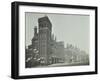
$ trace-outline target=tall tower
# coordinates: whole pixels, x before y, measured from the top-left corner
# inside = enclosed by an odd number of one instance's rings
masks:
[[[51,53],[51,35],[52,29],[52,25],[48,17],[46,16],[43,17],[38,19],[39,29],[39,51],[40,57],[44,60],[44,64],[48,65],[50,63]]]

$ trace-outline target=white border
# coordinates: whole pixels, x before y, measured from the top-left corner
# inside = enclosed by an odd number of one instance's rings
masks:
[[[95,71],[95,14],[94,10],[79,9],[63,8],[59,8],[47,7],[31,6],[20,6],[19,9],[19,74],[20,76],[27,75],[33,75],[48,74],[67,73],[80,72]],[[25,12],[35,12],[48,13],[46,12],[50,13],[54,13],[67,14],[79,14],[90,15],[90,65],[88,66],[83,66],[67,67],[58,67],[42,68],[36,68],[26,69],[25,66]]]

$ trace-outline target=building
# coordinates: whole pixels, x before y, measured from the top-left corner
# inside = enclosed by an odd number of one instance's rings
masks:
[[[55,63],[64,62],[64,57],[65,59],[64,52],[64,42],[62,41],[57,42],[59,41],[57,41],[55,36],[54,35],[53,33],[52,35],[52,24],[48,17],[49,16],[45,16],[38,19],[38,28],[36,25],[34,28],[34,35],[31,41],[32,42],[31,45],[28,46],[28,49],[26,49],[26,57],[29,57],[25,59],[28,60],[26,59],[30,59],[30,60],[29,64],[28,62],[26,63],[29,67],[33,67],[35,65],[33,64],[38,64],[33,62],[35,62],[35,61],[43,65],[47,65]]]
[[[81,50],[75,46],[74,46],[71,44],[67,44],[67,47],[65,49],[65,58],[67,59],[65,59],[67,63],[77,63],[78,64],[79,63],[81,65],[85,64],[88,65],[89,63],[89,56],[85,51]]]
[[[62,41],[58,41],[60,42],[56,42],[56,55],[59,59],[58,63],[59,62],[64,62],[65,58],[65,56],[64,52],[65,54],[64,49],[64,42]]]

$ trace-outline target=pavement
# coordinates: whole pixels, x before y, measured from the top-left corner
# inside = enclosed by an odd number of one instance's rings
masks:
[[[48,65],[49,66],[53,66],[51,67],[55,66],[53,67],[58,66],[75,66],[86,65],[90,65],[87,63],[82,63],[77,62],[73,63],[59,63]]]

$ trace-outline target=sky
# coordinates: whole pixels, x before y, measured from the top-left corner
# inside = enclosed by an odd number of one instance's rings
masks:
[[[30,45],[31,43],[31,41],[34,35],[34,28],[36,25],[38,29],[38,18],[44,17],[45,15],[48,16],[48,17],[50,20],[52,24],[52,32],[56,37],[58,42],[59,41],[64,41],[64,43],[65,47],[67,43],[71,44],[75,46],[76,46],[82,50],[86,51],[88,54],[89,50],[89,30],[90,26],[89,23],[90,25],[89,15],[83,15],[67,14],[59,14],[43,13],[39,13],[29,12],[25,12],[25,24],[26,28],[25,26],[26,36],[26,46]]]

